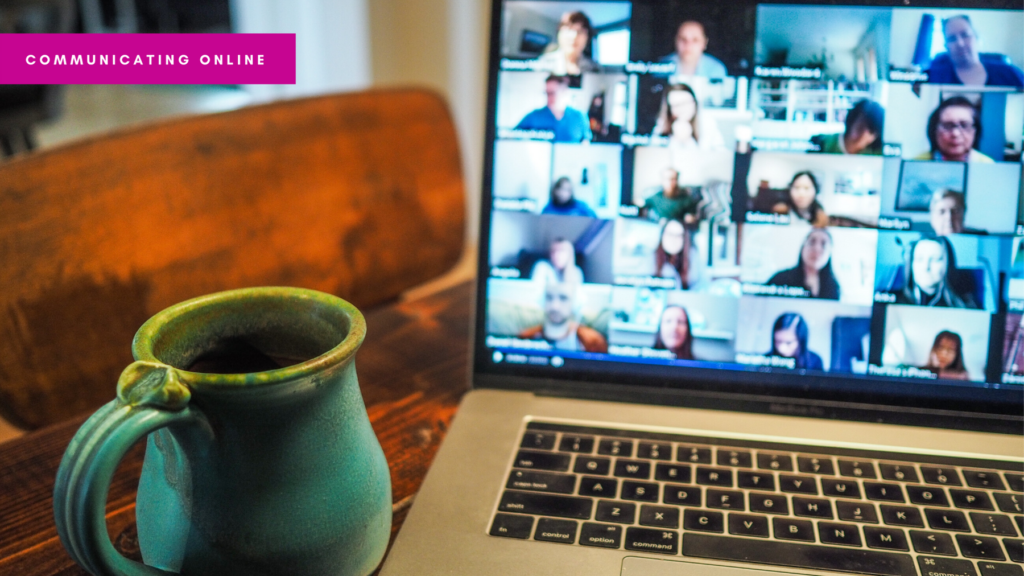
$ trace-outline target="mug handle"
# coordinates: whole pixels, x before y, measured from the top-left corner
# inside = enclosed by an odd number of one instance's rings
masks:
[[[196,421],[196,413],[188,405],[191,392],[180,380],[175,368],[155,362],[134,362],[123,371],[117,385],[117,399],[105,405],[85,422],[71,441],[60,464],[54,490],[54,514],[60,540],[72,558],[94,576],[177,576],[172,573],[125,558],[115,549],[108,536],[105,511],[110,482],[118,464],[135,442],[162,427]]]

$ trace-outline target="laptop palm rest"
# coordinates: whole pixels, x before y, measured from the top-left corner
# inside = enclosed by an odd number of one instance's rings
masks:
[[[755,576],[759,574],[796,574],[796,572],[782,571],[776,569],[754,568],[750,569],[718,566],[696,563],[636,557],[625,557],[623,561],[620,576]]]

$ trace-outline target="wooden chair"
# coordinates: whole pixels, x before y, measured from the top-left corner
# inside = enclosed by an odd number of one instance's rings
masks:
[[[182,118],[102,136],[0,165],[0,415],[20,427],[37,428],[94,408],[113,398],[118,373],[131,361],[130,344],[135,330],[153,313],[184,299],[220,290],[261,285],[291,285],[331,292],[365,308],[396,298],[402,291],[444,273],[457,262],[463,248],[464,193],[456,135],[447,107],[438,95],[418,90],[386,90],[287,101],[219,114]]]

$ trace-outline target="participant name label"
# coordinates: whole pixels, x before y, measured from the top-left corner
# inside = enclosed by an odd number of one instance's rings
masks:
[[[493,201],[493,208],[497,210],[510,211],[536,212],[538,207],[536,200],[532,199],[519,199],[495,198]]]
[[[909,219],[893,217],[879,217],[878,226],[881,229],[901,231],[906,231],[911,229],[912,222]]]
[[[759,77],[774,78],[820,79],[823,75],[821,68],[791,67],[786,66],[780,67],[776,67],[756,66],[754,70],[755,75]]]
[[[796,369],[796,359],[790,358],[775,356],[738,353],[735,362],[746,365],[770,367],[792,369]]]
[[[765,296],[800,297],[806,297],[810,294],[805,288],[793,286],[769,285],[747,283],[742,284],[743,293],[748,295]]]
[[[746,215],[746,222],[751,223],[786,225],[790,224],[791,220],[791,216],[787,214],[783,214],[756,212],[748,212]]]
[[[903,378],[908,378],[929,379],[933,380],[937,379],[937,375],[932,371],[914,367],[897,367],[868,365],[868,374],[873,375]]]
[[[889,70],[889,81],[893,82],[916,83],[929,81],[928,72],[903,70]]]

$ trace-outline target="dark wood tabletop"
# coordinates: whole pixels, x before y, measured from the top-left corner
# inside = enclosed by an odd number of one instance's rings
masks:
[[[468,388],[470,306],[472,283],[465,283],[428,296],[367,311],[368,336],[356,359],[359,380],[367,409],[390,466],[394,506],[392,540],[399,529],[455,413],[459,401]],[[69,441],[89,414],[83,415],[0,444],[0,575],[34,576],[87,575],[65,552],[57,536],[53,513],[52,493],[58,466]],[[123,461],[111,484],[107,508],[107,522],[113,543],[127,556],[140,560],[135,529],[135,496],[143,459],[143,443],[137,444]],[[111,400],[115,383],[111,382]]]

